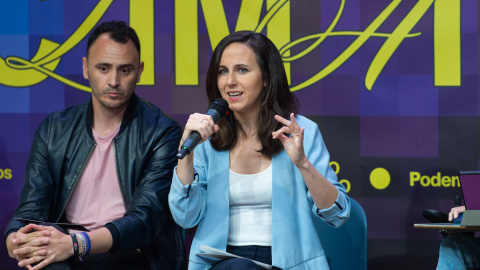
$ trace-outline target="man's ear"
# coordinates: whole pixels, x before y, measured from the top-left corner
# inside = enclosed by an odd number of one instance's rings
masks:
[[[141,78],[141,75],[144,69],[144,63],[145,62],[141,61],[139,66],[139,70],[137,80],[137,82],[138,84]]]
[[[87,60],[86,57],[83,57],[82,60],[83,73],[83,77],[88,80],[89,79],[88,74]]]

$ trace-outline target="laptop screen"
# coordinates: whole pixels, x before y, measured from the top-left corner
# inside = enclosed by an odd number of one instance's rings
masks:
[[[466,209],[469,210],[480,210],[480,171],[460,171],[459,174],[459,178],[462,191]]]

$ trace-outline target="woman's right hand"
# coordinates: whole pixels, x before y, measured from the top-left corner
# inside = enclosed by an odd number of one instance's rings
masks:
[[[457,218],[460,214],[465,212],[465,206],[458,206],[460,207],[456,207],[452,208],[449,214],[448,220],[451,221],[453,221],[453,219]]]
[[[191,133],[195,131],[199,133],[203,141],[207,140],[213,133],[218,131],[219,127],[215,125],[213,120],[211,116],[204,114],[195,113],[190,115],[184,129],[184,132],[180,141],[179,150],[183,144],[188,138]],[[188,185],[193,183],[194,179],[193,154],[193,152],[183,158],[178,160],[177,170],[177,174],[180,180],[184,185]]]
[[[188,138],[190,134],[194,131],[198,132],[201,136],[203,141],[205,141],[214,133],[218,131],[218,126],[214,124],[214,122],[211,116],[204,114],[195,113],[190,115],[188,120],[185,126],[183,135],[182,136],[179,147],[181,147]]]

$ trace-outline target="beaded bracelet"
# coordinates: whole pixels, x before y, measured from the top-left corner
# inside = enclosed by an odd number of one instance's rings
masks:
[[[86,245],[87,249],[85,253],[85,255],[88,255],[90,251],[91,247],[91,244],[90,239],[87,233],[85,232],[81,232],[81,233],[84,237],[86,241]]]
[[[86,249],[86,245],[85,240],[82,234],[78,233],[77,232],[76,236],[78,240],[79,246],[79,257],[81,261],[81,258],[85,256]]]
[[[74,253],[74,257],[78,257],[79,256],[79,252],[78,241],[77,236],[74,234],[70,234],[71,238],[72,238]]]

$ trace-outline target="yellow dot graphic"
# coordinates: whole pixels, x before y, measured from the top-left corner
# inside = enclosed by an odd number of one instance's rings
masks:
[[[386,169],[378,167],[380,168],[376,168],[371,172],[370,177],[370,181],[373,187],[380,190],[387,188],[390,183],[390,176],[389,172]]]

